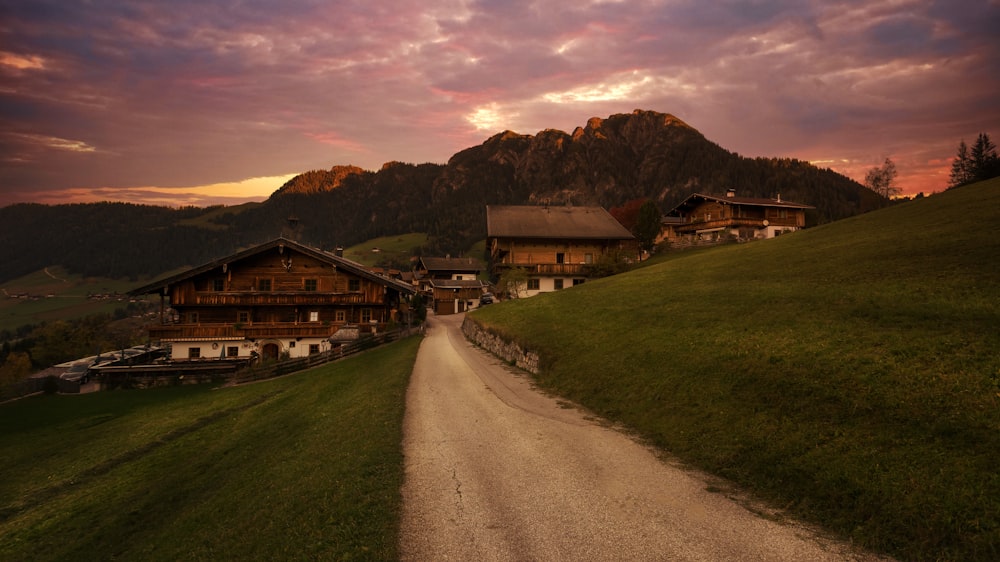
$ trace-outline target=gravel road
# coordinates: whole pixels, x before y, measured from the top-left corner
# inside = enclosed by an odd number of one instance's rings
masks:
[[[780,517],[718,492],[718,482],[660,459],[649,449],[578,410],[533,389],[529,378],[469,344],[459,330],[464,315],[430,317],[428,333],[420,348],[408,392],[403,444],[407,463],[400,554],[405,561],[583,560],[766,561],[879,560]]]

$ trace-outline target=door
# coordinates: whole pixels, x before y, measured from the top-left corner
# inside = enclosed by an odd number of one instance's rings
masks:
[[[276,360],[279,355],[279,348],[278,344],[274,343],[265,343],[262,348],[262,358],[265,360]]]

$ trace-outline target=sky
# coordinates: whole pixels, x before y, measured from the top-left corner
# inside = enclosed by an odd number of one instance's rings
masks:
[[[506,129],[529,135],[549,128],[570,132],[590,119],[641,109],[673,114],[722,147],[746,156],[798,158],[862,181],[866,171],[890,158],[899,170],[898,185],[904,194],[943,191],[960,140],[971,144],[983,131],[1000,142],[1000,0],[895,0],[878,2],[809,0],[546,0],[329,0],[0,0],[0,207],[18,202],[60,203],[102,201],[205,206],[263,200],[296,173],[346,164],[377,171],[386,161],[446,163],[452,155]]]

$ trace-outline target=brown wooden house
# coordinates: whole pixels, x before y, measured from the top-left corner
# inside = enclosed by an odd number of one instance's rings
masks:
[[[421,290],[431,291],[431,280],[476,280],[485,268],[483,262],[479,259],[467,257],[420,257],[417,273]]]
[[[487,206],[487,245],[491,261],[491,274],[496,280],[508,269],[519,268],[527,272],[527,285],[522,297],[557,290],[582,283],[591,277],[594,264],[610,253],[623,251],[638,258],[638,251],[634,236],[602,207],[503,206]]]
[[[805,226],[805,212],[814,206],[782,200],[780,194],[776,199],[737,197],[734,190],[730,190],[724,197],[694,193],[664,216],[661,239],[670,242],[685,241],[689,242],[708,241],[720,241],[726,239],[763,239],[798,230]]]
[[[174,360],[292,356],[296,357],[324,351],[342,340],[355,339],[361,334],[381,331],[399,319],[399,312],[416,289],[412,285],[374,273],[362,265],[332,253],[309,247],[285,238],[278,239],[163,279],[131,291],[133,295],[156,294],[161,296],[160,321],[149,329],[150,337],[171,348],[170,358]]]
[[[455,314],[465,312],[479,306],[481,300],[486,289],[485,283],[476,279],[431,279],[430,288],[434,305],[435,314],[442,315]]]

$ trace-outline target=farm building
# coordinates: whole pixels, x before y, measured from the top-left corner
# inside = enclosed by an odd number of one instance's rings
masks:
[[[297,357],[325,351],[338,342],[381,331],[394,322],[401,320],[400,313],[407,310],[406,300],[417,291],[413,285],[374,273],[364,266],[333,253],[309,247],[286,238],[280,238],[163,279],[131,291],[133,295],[158,294],[161,298],[159,321],[150,328],[150,338],[170,347],[171,360],[230,359]]]

